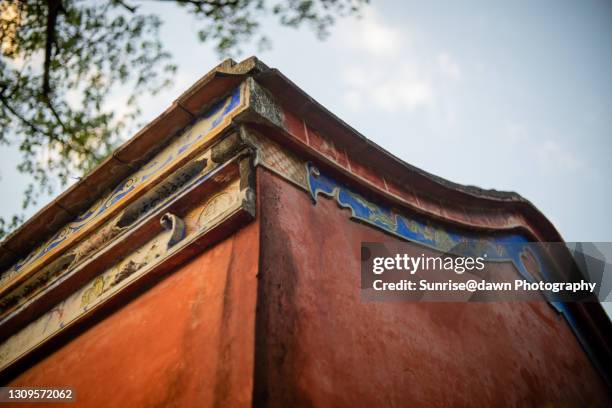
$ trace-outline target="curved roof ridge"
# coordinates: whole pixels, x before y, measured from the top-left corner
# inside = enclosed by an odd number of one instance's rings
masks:
[[[270,68],[254,56],[237,63],[231,59],[226,59],[207,73],[184,92],[163,112],[134,135],[95,168],[41,209],[0,243],[0,269],[4,269],[28,254],[38,244],[51,236],[86,209],[106,191],[113,187],[151,157],[179,131],[189,125],[197,115],[246,78],[251,77],[298,114],[308,117],[315,126],[323,124],[328,128],[333,127],[334,138],[354,146],[355,151],[361,152],[366,151],[379,162],[380,168],[391,173],[399,174],[398,181],[400,185],[407,183],[420,187],[434,195],[438,192],[450,192],[453,200],[468,201],[473,199],[501,203],[509,203],[517,205],[544,230],[543,236],[552,241],[559,241],[561,237],[552,224],[531,202],[515,192],[507,192],[456,183],[435,175],[403,161],[364,136],[311,97],[275,68]]]

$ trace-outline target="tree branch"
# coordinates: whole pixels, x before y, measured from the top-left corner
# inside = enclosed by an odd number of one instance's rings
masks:
[[[42,95],[46,97],[51,93],[50,84],[50,69],[53,47],[56,43],[56,32],[55,30],[57,22],[57,18],[60,12],[65,12],[62,2],[62,0],[47,0],[48,11],[47,15],[45,49],[45,56],[43,74]]]
[[[194,6],[198,12],[203,12],[209,16],[214,9],[219,9],[225,7],[230,7],[238,5],[239,0],[229,0],[225,1],[209,0],[157,0],[160,1],[169,2],[173,2],[181,4],[189,4]],[[205,12],[204,8],[206,6],[213,7]]]
[[[121,0],[114,0],[113,2],[121,6],[127,10],[132,13],[134,13],[136,12],[138,7],[136,6],[131,6]]]
[[[73,131],[69,130],[62,120],[51,102],[49,98],[45,97],[44,100],[45,105],[48,107],[52,114],[55,119],[62,129],[66,134],[71,135]]]
[[[76,145],[68,141],[64,140],[60,138],[52,132],[45,131],[24,117],[11,106],[7,100],[4,95],[4,88],[0,92],[0,102],[10,113],[35,132],[40,133],[48,137],[49,139],[54,141],[65,147],[67,147],[82,154],[93,155],[95,156],[93,152],[89,149],[84,146]],[[55,114],[54,116],[58,114],[52,110]]]

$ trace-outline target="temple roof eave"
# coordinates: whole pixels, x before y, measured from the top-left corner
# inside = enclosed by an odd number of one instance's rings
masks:
[[[0,243],[0,270],[5,269],[20,258],[25,256],[38,244],[55,233],[65,224],[76,217],[102,195],[148,160],[179,131],[187,126],[204,110],[250,76],[277,99],[282,107],[301,117],[306,121],[332,135],[338,144],[345,146],[347,153],[361,156],[367,151],[369,163],[384,175],[412,188],[425,191],[431,196],[442,197],[447,201],[482,207],[488,206],[510,212],[514,211],[523,215],[538,233],[538,239],[550,241],[562,241],[561,236],[549,220],[530,202],[516,193],[482,189],[478,187],[461,185],[431,174],[403,161],[365,137],[312,98],[276,69],[270,68],[253,56],[239,63],[228,59],[211,70],[174,101],[170,107],[144,127],[87,175],[81,179],[40,210]]]

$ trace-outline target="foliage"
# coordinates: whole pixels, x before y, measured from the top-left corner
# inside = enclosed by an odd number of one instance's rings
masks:
[[[177,69],[160,38],[161,16],[141,12],[143,1],[129,0],[91,1],[77,0],[0,0],[0,143],[11,146],[20,153],[19,171],[32,177],[24,195],[23,209],[33,206],[41,195],[50,195],[57,187],[66,185],[89,171],[116,147],[139,115],[139,98],[154,94],[170,84]],[[318,37],[325,38],[336,17],[354,14],[369,0],[167,0],[189,13],[199,23],[198,40],[213,44],[219,56],[228,56],[240,51],[240,44],[254,41],[262,45],[270,42],[261,31],[261,20],[272,15],[282,25],[291,27],[310,26]],[[109,97],[118,89],[129,90],[129,99],[120,116],[113,106],[108,106]],[[18,214],[10,218],[0,218],[0,237],[21,223],[24,217]]]

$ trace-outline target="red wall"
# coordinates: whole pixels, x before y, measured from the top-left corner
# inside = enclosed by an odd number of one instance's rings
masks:
[[[77,402],[66,406],[119,407],[167,407],[244,406],[248,405],[340,407],[421,406],[612,406],[608,392],[564,320],[545,303],[454,303],[362,302],[360,298],[360,241],[390,241],[392,237],[349,219],[350,211],[341,209],[331,200],[321,198],[315,207],[306,193],[263,170],[258,170],[259,219],[194,259],[139,296],[53,352],[10,382],[12,386],[70,386],[76,390]]]
[[[260,170],[262,251],[258,308],[255,389],[255,403],[276,406],[328,406],[351,407],[406,406],[491,406],[612,406],[607,389],[584,353],[564,319],[545,302],[481,303],[447,303],[361,302],[360,297],[360,241],[393,241],[390,236],[349,219],[350,211],[339,208],[333,200],[320,198],[315,207],[308,195],[269,173]]]
[[[137,298],[68,343],[12,381],[9,386],[69,386],[76,390],[76,403],[67,403],[68,407],[158,407],[245,406],[251,403],[254,344],[254,313],[256,301],[256,281],[259,235],[258,222],[253,222],[243,230],[195,258]],[[41,407],[47,404],[35,403],[31,406]],[[27,404],[15,404],[23,408]]]

